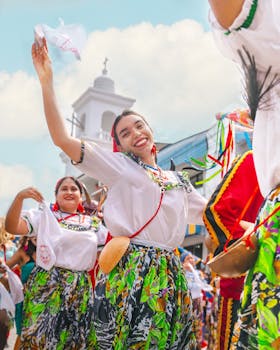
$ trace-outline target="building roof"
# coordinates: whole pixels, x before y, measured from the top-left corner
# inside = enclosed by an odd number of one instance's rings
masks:
[[[212,127],[199,133],[192,135],[172,144],[168,144],[160,149],[159,154],[158,152],[157,162],[160,167],[164,169],[170,169],[170,164],[171,158],[177,167],[178,166],[183,164],[191,166],[192,165],[191,158],[198,159],[202,159],[208,152],[208,146],[209,138],[216,138],[216,133],[214,129],[217,125],[213,125]],[[248,133],[236,131],[235,135],[236,147],[237,153],[242,153],[251,148],[251,137]]]
[[[207,152],[208,148],[207,138],[207,134],[208,130],[199,133],[188,137],[181,140],[173,144],[170,144],[162,148],[159,153],[157,159],[158,165],[164,169],[170,169],[170,158],[177,165],[184,163],[190,164],[190,158],[192,157],[198,159],[202,158]]]

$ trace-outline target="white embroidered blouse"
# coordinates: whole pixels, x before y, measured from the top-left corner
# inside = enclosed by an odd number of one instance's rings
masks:
[[[101,224],[96,224],[91,217],[84,215],[77,215],[71,216],[67,213],[51,211],[48,204],[44,202],[39,209],[32,209],[27,211],[23,211],[22,215],[29,227],[29,236],[37,236],[36,259],[36,264],[48,270],[53,266],[64,268],[77,271],[86,271],[90,270],[94,267],[96,259],[98,247],[100,245],[104,245],[107,237],[108,230]]]
[[[88,175],[101,181],[109,188],[108,195],[104,207],[104,216],[105,224],[112,236],[117,236],[122,235],[129,236],[140,229],[155,213],[160,201],[161,191],[159,184],[152,180],[147,170],[146,170],[136,162],[124,154],[111,152],[95,144],[91,145],[86,142],[83,162],[77,165],[79,169]],[[202,213],[207,201],[189,184],[189,191],[182,187],[175,188],[165,191],[163,198],[162,204],[157,215],[147,227],[136,237],[131,240],[140,244],[149,245],[171,250],[180,245],[184,238],[187,223],[198,224],[203,224],[202,217]],[[163,171],[163,176],[165,183],[178,183],[178,179],[175,177],[173,172]]]

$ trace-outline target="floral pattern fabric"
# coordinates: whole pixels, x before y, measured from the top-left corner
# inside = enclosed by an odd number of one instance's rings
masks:
[[[182,266],[177,256],[173,252],[153,247],[148,247],[137,245],[131,243],[126,254],[112,271],[107,275],[99,273],[94,295],[94,326],[96,334],[96,345],[98,349],[130,350],[137,349],[149,349],[192,350],[196,349],[196,342],[193,330],[192,307],[190,295]]]
[[[58,350],[65,349],[69,350],[94,349],[93,342],[94,335],[92,317],[93,307],[92,286],[87,272],[75,272],[57,267],[53,267],[49,272],[38,266],[32,271],[27,283],[23,309],[23,318],[21,340],[21,345],[20,349],[28,350],[33,349],[39,349]]]
[[[280,210],[272,215],[267,222],[258,228],[257,233],[259,248],[258,258],[254,266],[248,273],[245,283],[239,320],[236,327],[237,346],[233,349],[259,350],[280,349],[280,271],[279,267],[280,257]],[[258,224],[271,215],[274,210],[280,209],[280,187],[272,191],[265,201],[258,216],[257,223]]]

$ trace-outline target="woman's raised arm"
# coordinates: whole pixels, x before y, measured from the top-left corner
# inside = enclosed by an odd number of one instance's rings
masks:
[[[80,140],[73,137],[68,133],[63,119],[58,108],[55,91],[53,85],[53,74],[51,61],[48,55],[48,51],[45,39],[43,39],[43,45],[40,45],[35,42],[32,46],[32,57],[34,66],[40,82],[42,91],[45,115],[49,131],[54,144],[63,150],[72,160],[77,162],[80,158],[81,148]]]
[[[38,202],[43,202],[43,197],[39,191],[32,187],[24,189],[17,194],[10,207],[6,215],[5,222],[5,229],[10,233],[17,235],[25,235],[29,233],[28,227],[26,221],[21,218],[21,213],[24,200],[28,198],[33,199]]]
[[[232,24],[236,18],[240,13],[242,9],[243,3],[244,5],[244,0],[209,0],[209,3],[216,18],[219,23],[223,28],[228,29]]]

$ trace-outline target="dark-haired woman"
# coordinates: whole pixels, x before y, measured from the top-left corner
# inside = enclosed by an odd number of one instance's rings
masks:
[[[113,132],[115,143],[114,152],[106,150],[96,144],[83,143],[69,135],[57,107],[52,81],[52,70],[46,47],[39,47],[34,43],[32,50],[33,61],[41,83],[47,121],[52,139],[79,167],[82,171],[105,184],[108,188],[108,194],[104,207],[104,220],[113,238],[120,236],[132,237],[127,251],[114,268],[106,273],[100,273],[97,279],[94,300],[94,325],[98,349],[196,349],[196,342],[193,327],[192,308],[190,294],[180,261],[173,251],[183,241],[187,223],[202,223],[202,214],[205,204],[204,198],[193,188],[185,174],[161,170],[156,163],[156,154],[152,130],[145,119],[140,115],[132,111],[126,111],[116,118],[113,127]]]
[[[18,193],[13,202],[6,216],[6,226],[7,230],[16,234],[25,235],[36,237],[36,266],[32,271],[27,282],[24,301],[21,340],[21,349],[93,349],[93,327],[92,322],[93,302],[92,287],[88,272],[95,265],[98,243],[104,244],[108,230],[101,226],[95,217],[90,217],[83,214],[83,209],[81,205],[82,197],[82,185],[72,177],[66,177],[58,181],[55,190],[56,203],[50,207],[44,202],[41,193],[33,188],[28,188]],[[23,200],[30,198],[40,203],[39,209],[34,209],[22,212]]]

